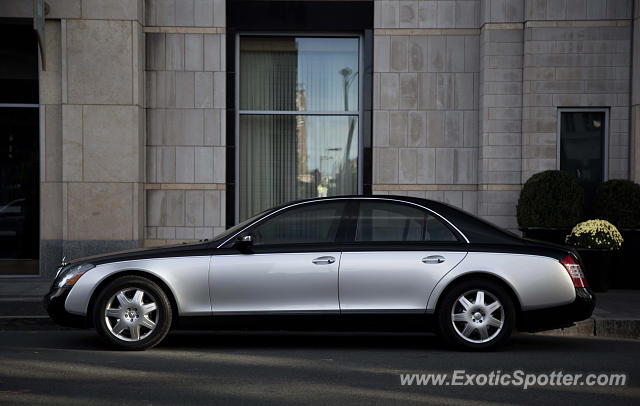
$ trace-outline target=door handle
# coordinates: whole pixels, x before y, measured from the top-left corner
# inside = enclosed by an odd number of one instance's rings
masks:
[[[326,265],[331,264],[335,262],[335,258],[331,256],[324,256],[316,258],[311,262],[317,265]]]
[[[439,264],[445,262],[445,258],[443,256],[439,255],[430,255],[432,256],[428,256],[422,259],[422,262],[426,264]]]

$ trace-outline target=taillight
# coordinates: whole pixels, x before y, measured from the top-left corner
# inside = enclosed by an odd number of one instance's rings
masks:
[[[575,257],[570,254],[564,258],[560,261],[567,271],[572,281],[575,288],[584,288],[588,287],[587,281],[581,268]]]

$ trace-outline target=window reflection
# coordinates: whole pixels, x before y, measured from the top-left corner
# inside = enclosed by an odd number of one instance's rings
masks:
[[[334,37],[244,36],[240,38],[239,115],[239,172],[238,177],[239,205],[239,221],[277,204],[299,199],[358,193],[359,87],[359,39]]]
[[[268,208],[284,202],[308,198],[357,193],[358,177],[358,155],[357,118],[348,116],[257,115],[242,115],[240,119],[240,200],[239,205],[241,219]]]
[[[358,111],[358,38],[258,37],[250,36],[241,38],[240,51],[240,110],[285,111]]]

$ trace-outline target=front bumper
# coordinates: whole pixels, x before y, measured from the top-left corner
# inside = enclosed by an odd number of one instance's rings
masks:
[[[89,327],[89,323],[87,317],[79,315],[74,315],[67,312],[64,306],[67,297],[71,289],[72,288],[62,288],[52,287],[49,293],[46,294],[43,299],[45,309],[51,318],[58,324],[63,326],[80,328]]]
[[[566,327],[570,326],[577,322],[587,319],[591,316],[595,307],[596,301],[594,293],[589,288],[576,288],[576,297],[575,301],[567,305],[529,311],[523,311],[518,319],[517,328],[521,331],[534,332]]]

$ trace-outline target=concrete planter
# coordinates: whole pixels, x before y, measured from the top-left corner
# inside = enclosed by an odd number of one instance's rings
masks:
[[[613,258],[619,252],[604,249],[584,248],[576,248],[582,260],[584,267],[583,271],[590,288],[597,292],[606,292],[609,288],[615,271]]]
[[[628,289],[640,289],[640,273],[637,268],[637,256],[640,251],[640,229],[624,229],[619,229],[624,241],[622,249],[614,254],[613,265],[615,270],[611,284],[611,288]]]

